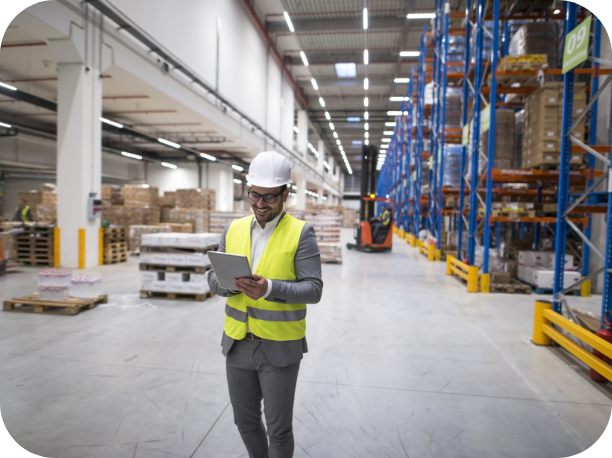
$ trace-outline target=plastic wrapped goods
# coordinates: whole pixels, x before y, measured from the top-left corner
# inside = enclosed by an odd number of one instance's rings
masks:
[[[71,281],[71,296],[81,298],[94,298],[99,296],[102,294],[101,283],[101,277],[86,275],[73,275]]]
[[[443,187],[460,187],[461,169],[461,164],[462,146],[459,144],[446,144],[443,151],[444,157],[444,172],[442,182]]]
[[[38,300],[55,301],[62,301],[68,299],[70,296],[70,286],[38,286]]]
[[[521,169],[522,157],[523,136],[524,128],[524,110],[520,110],[519,112],[515,113],[515,145],[514,152],[513,169]]]
[[[511,38],[509,45],[509,54],[516,57],[529,54],[547,54],[548,68],[559,68],[560,63],[559,42],[559,29],[557,21],[549,21],[543,22],[528,22],[522,25]]]
[[[446,87],[446,109],[445,128],[461,128],[462,108],[462,88],[456,87]]]
[[[45,270],[38,272],[38,286],[48,286],[59,287],[70,286],[71,282],[72,273],[68,270],[61,270],[51,269],[49,270]]]
[[[137,252],[141,244],[141,239],[144,234],[156,233],[163,232],[170,232],[170,228],[167,226],[143,225],[129,225],[129,250],[132,252]]]

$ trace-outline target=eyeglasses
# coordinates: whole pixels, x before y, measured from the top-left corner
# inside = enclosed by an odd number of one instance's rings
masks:
[[[282,191],[275,195],[271,194],[269,194],[261,195],[253,191],[249,191],[248,194],[249,198],[252,203],[256,203],[258,202],[260,198],[264,200],[264,202],[270,204],[274,203],[277,197],[283,193],[283,191]]]

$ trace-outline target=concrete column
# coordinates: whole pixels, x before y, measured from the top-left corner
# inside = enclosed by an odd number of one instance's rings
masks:
[[[323,165],[323,162],[325,158],[325,144],[324,142],[321,138],[318,142],[317,152],[318,150],[319,155],[317,159],[317,171],[322,174],[326,174],[327,172]]]
[[[57,220],[61,235],[61,263],[63,267],[74,268],[79,267],[79,229],[85,229],[85,266],[90,267],[99,264],[99,237],[100,217],[90,218],[88,214],[88,199],[91,194],[101,198],[101,142],[102,86],[101,73],[110,61],[108,48],[100,43],[99,32],[90,22],[88,35],[89,57],[85,52],[85,31],[72,23],[69,37],[49,40],[49,46],[57,61],[58,69],[57,156]]]
[[[296,210],[305,210],[306,206],[306,198],[307,196],[305,192],[307,188],[307,181],[303,175],[299,175],[297,178],[296,183],[297,188],[296,193]]]
[[[303,110],[298,110],[298,121],[297,125],[299,132],[297,135],[298,152],[300,152],[304,158],[307,156],[308,132],[308,116],[307,111]]]
[[[216,193],[216,211],[233,211],[234,203],[234,194],[233,171],[231,167],[222,164],[210,163],[208,172],[209,176],[209,188],[215,189]]]

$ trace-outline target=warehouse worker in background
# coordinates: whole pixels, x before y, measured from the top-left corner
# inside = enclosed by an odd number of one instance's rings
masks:
[[[389,210],[387,210],[386,205],[381,205],[381,217],[371,218],[370,222],[372,230],[372,241],[375,240],[377,235],[383,227],[388,228],[391,222],[391,214]]]
[[[22,199],[17,199],[18,206],[15,210],[13,218],[13,221],[26,222],[32,222],[32,216],[30,207],[26,205],[26,202]]]
[[[248,256],[254,279],[237,279],[235,291],[221,288],[213,270],[207,279],[213,292],[228,298],[225,308],[225,321],[221,350],[226,357],[226,370],[230,397],[237,426],[250,458],[288,458],[293,456],[294,442],[292,426],[294,398],[300,362],[307,349],[305,334],[306,326],[306,304],[319,303],[323,287],[320,254],[313,227],[286,213],[282,208],[290,193],[291,167],[286,158],[277,152],[269,151],[258,154],[252,162],[246,178],[251,185],[248,194],[254,214],[234,221],[225,227],[218,251]],[[261,402],[263,398],[267,430],[262,421]]]

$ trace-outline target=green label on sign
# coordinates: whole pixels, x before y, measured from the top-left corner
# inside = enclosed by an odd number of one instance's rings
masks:
[[[584,21],[568,34],[566,34],[562,68],[562,73],[566,73],[587,59],[588,51],[589,36],[592,16],[588,16]]]
[[[462,146],[467,146],[469,141],[469,124],[467,124],[463,126],[462,137]]]
[[[489,130],[490,126],[490,104],[489,104],[482,110],[481,115],[481,134]]]

